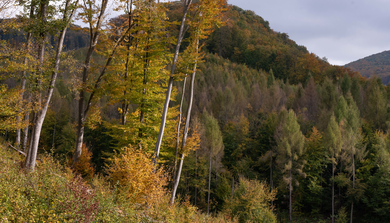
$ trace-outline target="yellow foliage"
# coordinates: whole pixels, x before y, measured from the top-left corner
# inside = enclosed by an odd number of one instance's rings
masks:
[[[91,164],[92,153],[86,146],[84,143],[82,146],[82,152],[80,157],[78,161],[74,166],[74,170],[79,173],[85,178],[88,179],[92,179],[94,175],[95,171],[95,170],[92,163]]]
[[[0,130],[15,130],[15,129],[24,127],[22,122],[17,123],[17,116],[20,115],[23,107],[23,102],[20,97],[21,91],[17,89],[14,89],[8,90],[6,86],[4,85],[0,85]]]
[[[241,177],[239,180],[240,183],[238,187],[234,189],[233,199],[226,199],[225,207],[225,211],[234,217],[238,218],[239,222],[276,222],[276,217],[273,213],[273,208],[270,204],[271,201],[276,199],[276,190],[270,190],[269,186],[264,183],[260,182],[256,180],[248,180]]]
[[[138,204],[146,204],[150,206],[160,203],[166,192],[164,188],[167,184],[167,177],[163,169],[160,168],[155,170],[155,167],[151,161],[151,158],[143,152],[130,147],[131,148],[125,148],[123,154],[120,155],[111,159],[112,164],[109,167],[107,171],[111,182],[114,185],[118,184],[122,193],[125,193],[126,198]]]

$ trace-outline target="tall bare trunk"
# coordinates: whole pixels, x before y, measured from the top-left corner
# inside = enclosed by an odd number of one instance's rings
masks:
[[[210,198],[211,180],[211,162],[212,158],[211,153],[210,151],[209,164],[209,175],[208,190],[208,198],[207,211],[208,216],[209,214]]]
[[[38,90],[40,92],[35,95],[34,102],[35,106],[37,106],[39,110],[35,114],[35,119],[34,117],[35,122],[33,128],[33,134],[31,135],[31,139],[30,148],[26,158],[25,167],[30,172],[34,171],[35,166],[39,140],[41,128],[42,128],[43,121],[41,117],[42,109],[42,90]],[[38,61],[37,74],[39,74],[40,78],[37,78],[37,88],[41,88],[43,76],[42,78],[42,72],[44,60],[45,52],[45,41],[46,35],[43,31],[39,34],[38,47]],[[41,1],[40,8],[39,16],[42,24],[46,24],[47,11],[48,3],[44,1]]]
[[[352,169],[353,185],[353,190],[355,187],[355,170],[354,155],[354,151],[352,154]],[[353,205],[354,203],[352,199],[351,210],[350,219],[350,223],[354,222],[353,221]]]
[[[271,149],[270,162],[270,182],[271,190],[273,190],[273,175],[272,177],[273,173],[272,171],[273,157],[273,152]],[[273,207],[273,200],[271,200],[271,204]]]
[[[334,175],[335,169],[335,165],[333,162],[332,167],[332,223],[334,223]]]
[[[196,182],[197,182],[198,177],[197,172],[197,150],[195,150],[195,178]],[[194,199],[195,197],[195,201],[194,203],[196,207],[197,201],[197,187],[198,187],[197,183],[195,185],[195,194]]]
[[[27,147],[28,137],[29,125],[30,113],[28,110],[25,115],[24,122],[25,120],[25,127],[23,131],[23,138],[22,149],[26,154],[27,152]],[[28,102],[32,101],[31,100],[29,97]]]
[[[231,203],[233,201],[234,187],[234,174],[232,178],[232,182],[231,195]]]
[[[186,123],[185,126],[183,134],[181,150],[182,150],[182,158],[180,162],[179,170],[175,180],[175,187],[178,187],[179,181],[180,181],[180,177],[182,165],[182,163],[184,159],[184,155],[185,151],[184,150],[186,145],[189,127],[190,122],[191,118],[191,114],[193,102],[194,92],[194,86],[196,71],[197,64],[197,60],[195,60],[195,63],[192,75],[191,76],[190,92],[189,101],[189,105],[187,111]],[[176,194],[176,190],[178,190],[174,188],[173,193],[172,191],[171,205],[172,203],[173,205]],[[198,45],[197,45],[196,49],[196,53],[198,53]],[[199,44],[199,41],[196,43]]]
[[[174,178],[174,185],[175,183],[176,175],[177,163],[177,159],[179,147],[180,141],[180,131],[182,115],[182,108],[184,99],[185,91],[187,77],[186,75],[183,81],[183,85],[181,101],[179,111],[179,118],[177,130],[177,135],[176,144],[175,153],[174,170],[174,175],[173,180]]]
[[[58,73],[62,50],[63,48],[63,43],[65,36],[67,28],[72,18],[74,11],[74,9],[69,16],[67,15],[70,2],[70,0],[66,1],[64,16],[63,14],[63,20],[66,24],[62,29],[59,36],[54,65],[54,70],[53,70],[48,89],[47,95],[44,101],[39,103],[43,103],[41,109],[37,112],[37,116],[35,125],[33,130],[34,134],[31,135],[32,139],[31,152],[29,151],[26,161],[25,167],[30,171],[34,170],[38,148],[39,140],[42,127],[53,93],[55,85],[56,80]],[[39,57],[40,63],[43,63],[44,53],[44,46],[42,43],[42,49],[40,49],[40,53]],[[46,15],[46,8],[45,11],[42,15]],[[41,95],[39,100],[42,100]],[[44,6],[47,8],[47,5]]]
[[[91,63],[92,55],[94,51],[97,44],[100,33],[100,29],[107,4],[109,0],[102,0],[101,4],[100,13],[98,17],[96,26],[94,31],[90,23],[90,39],[89,46],[83,68],[82,79],[82,83],[83,85],[79,97],[79,108],[77,132],[76,148],[75,148],[73,165],[76,163],[81,155],[81,150],[83,141],[84,131],[84,126],[86,119],[86,115],[88,110],[84,109],[85,105],[85,98],[86,84]]]
[[[26,66],[28,62],[27,54],[28,56],[30,52],[30,45],[32,34],[30,31],[28,34],[27,32],[26,45],[26,55],[24,59],[24,65]],[[24,93],[25,93],[26,79],[27,72],[25,69],[22,74],[22,82],[21,87],[22,91],[20,96],[23,101]],[[16,137],[15,144],[17,148],[19,148],[21,143],[21,128],[18,128],[16,132]],[[34,9],[36,8],[32,5],[30,9],[30,18],[33,18],[34,14]],[[20,111],[20,115],[18,116],[17,117],[17,122],[18,124],[21,122],[22,116],[21,118],[22,111]],[[25,148],[26,147],[22,148],[25,149]]]
[[[289,188],[289,218],[291,222],[292,220],[292,170],[290,169],[289,173],[290,177]],[[291,164],[292,162],[292,156],[291,158]]]
[[[82,90],[80,90],[79,107],[76,148],[75,147],[73,166],[78,160],[81,155],[81,150],[83,141],[84,131],[84,127],[87,116],[90,109],[95,96],[96,92],[99,87],[108,68],[115,54],[118,47],[129,32],[133,25],[129,26],[116,41],[109,56],[108,56],[105,64],[103,68],[101,69],[100,74],[94,84],[92,92],[89,97],[87,103],[85,103],[86,97],[85,97],[87,81],[90,66],[93,53],[96,47],[100,34],[104,16],[106,8],[107,8],[108,0],[102,0],[100,7],[100,13],[97,19],[95,30],[93,30],[91,24],[90,33],[90,43],[84,64],[82,78]],[[132,6],[132,0],[131,3]]]
[[[171,196],[170,203],[170,204],[174,204],[174,202],[177,190],[180,180],[181,173],[184,160],[185,155],[186,154],[182,153],[180,159],[179,167],[178,170],[178,174],[177,172],[176,177],[174,181],[174,185]]]
[[[185,3],[180,29],[178,38],[174,55],[172,62],[171,73],[168,83],[168,85],[166,97],[164,104],[161,121],[160,128],[158,136],[154,153],[155,153],[153,160],[154,164],[157,165],[159,156],[160,149],[164,132],[166,120],[172,89],[175,70],[178,57],[181,44],[185,31],[185,22],[188,11],[190,6],[192,2],[192,0],[186,0]]]

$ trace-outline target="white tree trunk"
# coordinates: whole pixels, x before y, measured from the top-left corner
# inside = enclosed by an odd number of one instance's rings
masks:
[[[33,132],[32,137],[30,148],[31,148],[26,159],[25,168],[30,171],[34,171],[37,154],[40,135],[43,123],[52,97],[59,68],[63,46],[63,43],[68,26],[74,14],[74,9],[68,17],[67,13],[70,2],[70,0],[67,0],[66,2],[64,15],[63,20],[66,24],[62,29],[58,41],[58,45],[57,47],[54,68],[50,81],[46,98],[42,106],[41,110],[37,112],[37,116],[36,121]],[[44,51],[44,45],[40,46],[43,48],[40,52],[39,59],[41,63],[43,63]],[[47,12],[42,12],[43,16]]]
[[[161,121],[160,128],[158,136],[154,153],[155,153],[153,160],[154,164],[157,165],[159,156],[160,149],[164,132],[167,114],[171,95],[173,83],[173,74],[174,76],[177,61],[182,40],[184,36],[185,30],[184,31],[185,22],[188,11],[189,8],[192,2],[192,0],[186,0],[184,9],[178,38],[174,55],[172,62],[171,74],[168,83],[168,85],[166,97],[164,104]]]

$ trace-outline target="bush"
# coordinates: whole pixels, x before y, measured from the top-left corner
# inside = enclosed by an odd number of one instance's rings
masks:
[[[275,199],[276,191],[274,190],[270,191],[269,187],[264,183],[262,183],[256,180],[248,180],[244,178],[240,178],[240,182],[238,187],[234,189],[233,194],[233,199],[229,198],[225,199],[225,211],[233,216],[238,218],[239,222],[258,222],[271,223],[276,222],[276,216],[272,213],[273,208],[270,204],[271,201]]]
[[[205,222],[231,222],[230,218],[222,213],[216,217],[208,216],[199,212],[195,207],[186,202],[172,206],[169,205],[169,194],[163,187],[166,183],[166,174],[161,170],[153,171],[154,167],[147,155],[130,149],[122,155],[114,159],[113,165],[108,169],[112,171],[109,179],[96,175],[86,183],[80,175],[75,174],[71,169],[62,166],[50,156],[41,156],[33,173],[27,173],[21,168],[24,157],[13,151],[8,150],[0,143],[0,222],[191,222],[196,223]],[[126,183],[124,179],[129,179],[135,181]],[[130,178],[125,175],[131,173]],[[115,180],[118,184],[112,184]],[[131,160],[131,163],[124,163]],[[138,185],[141,189],[136,189]]]
[[[156,168],[148,155],[141,151],[130,148],[125,148],[123,153],[120,155],[111,159],[111,164],[107,170],[110,181],[113,185],[118,185],[121,192],[132,202],[141,205],[145,205],[152,206],[160,202],[167,192],[164,188],[167,184],[167,176],[162,168]]]

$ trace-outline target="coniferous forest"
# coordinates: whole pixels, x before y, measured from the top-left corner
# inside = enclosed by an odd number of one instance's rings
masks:
[[[17,2],[6,0],[0,6],[2,12],[16,5],[22,8],[17,16],[0,20],[0,222],[305,222],[390,222],[390,90],[376,75],[368,79],[348,68],[329,64],[326,58],[320,58],[295,42],[285,33],[275,32],[267,21],[253,12],[243,10],[222,0],[186,0],[170,3],[151,0],[30,0]],[[119,16],[107,16],[114,9]],[[76,20],[82,22],[84,26],[75,25]]]

